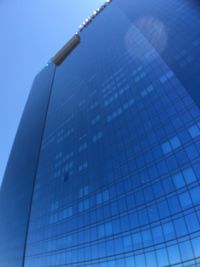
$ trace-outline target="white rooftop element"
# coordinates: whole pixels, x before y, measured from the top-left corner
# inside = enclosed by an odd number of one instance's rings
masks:
[[[106,2],[100,7],[96,9],[90,17],[86,18],[84,22],[79,26],[79,29],[77,33],[80,33],[86,26],[87,28],[87,25],[91,23],[94,18],[105,8],[113,1],[111,0],[106,0]]]

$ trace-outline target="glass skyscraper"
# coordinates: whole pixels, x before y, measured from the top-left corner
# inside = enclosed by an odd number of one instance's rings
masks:
[[[5,267],[159,267],[169,266],[184,267],[200,266],[200,3],[196,0],[114,0],[98,10],[81,26],[80,30],[71,40],[36,77],[19,128],[8,164],[0,194],[0,266]]]

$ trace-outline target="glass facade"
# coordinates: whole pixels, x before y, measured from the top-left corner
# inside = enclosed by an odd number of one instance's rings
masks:
[[[80,33],[81,42],[61,65],[56,67],[37,169],[27,234],[24,257],[24,267],[48,267],[52,266],[75,267],[153,267],[175,266],[180,267],[200,266],[200,102],[200,35],[200,7],[198,1],[176,0],[115,0]]]
[[[24,111],[15,140],[7,166],[0,192],[0,267],[23,267],[24,256],[30,211],[32,197],[34,184],[43,132],[48,105],[51,89],[51,85],[55,71],[55,67],[52,63],[48,68],[44,68],[37,76],[34,81],[33,86]]]

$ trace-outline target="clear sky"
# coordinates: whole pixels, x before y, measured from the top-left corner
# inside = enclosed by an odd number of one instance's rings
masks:
[[[0,46],[0,89],[0,183],[1,183],[10,151],[28,94],[34,77],[48,61],[66,42],[77,30],[82,21],[87,17],[98,7],[106,1],[104,0],[21,0],[0,0],[0,26],[1,31]]]

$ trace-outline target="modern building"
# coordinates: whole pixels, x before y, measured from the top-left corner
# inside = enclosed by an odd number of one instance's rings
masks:
[[[200,266],[200,3],[196,0],[114,0],[108,2],[81,25],[80,30],[36,77],[16,137],[7,167],[0,195],[0,267],[161,267],[168,266],[185,267]]]

